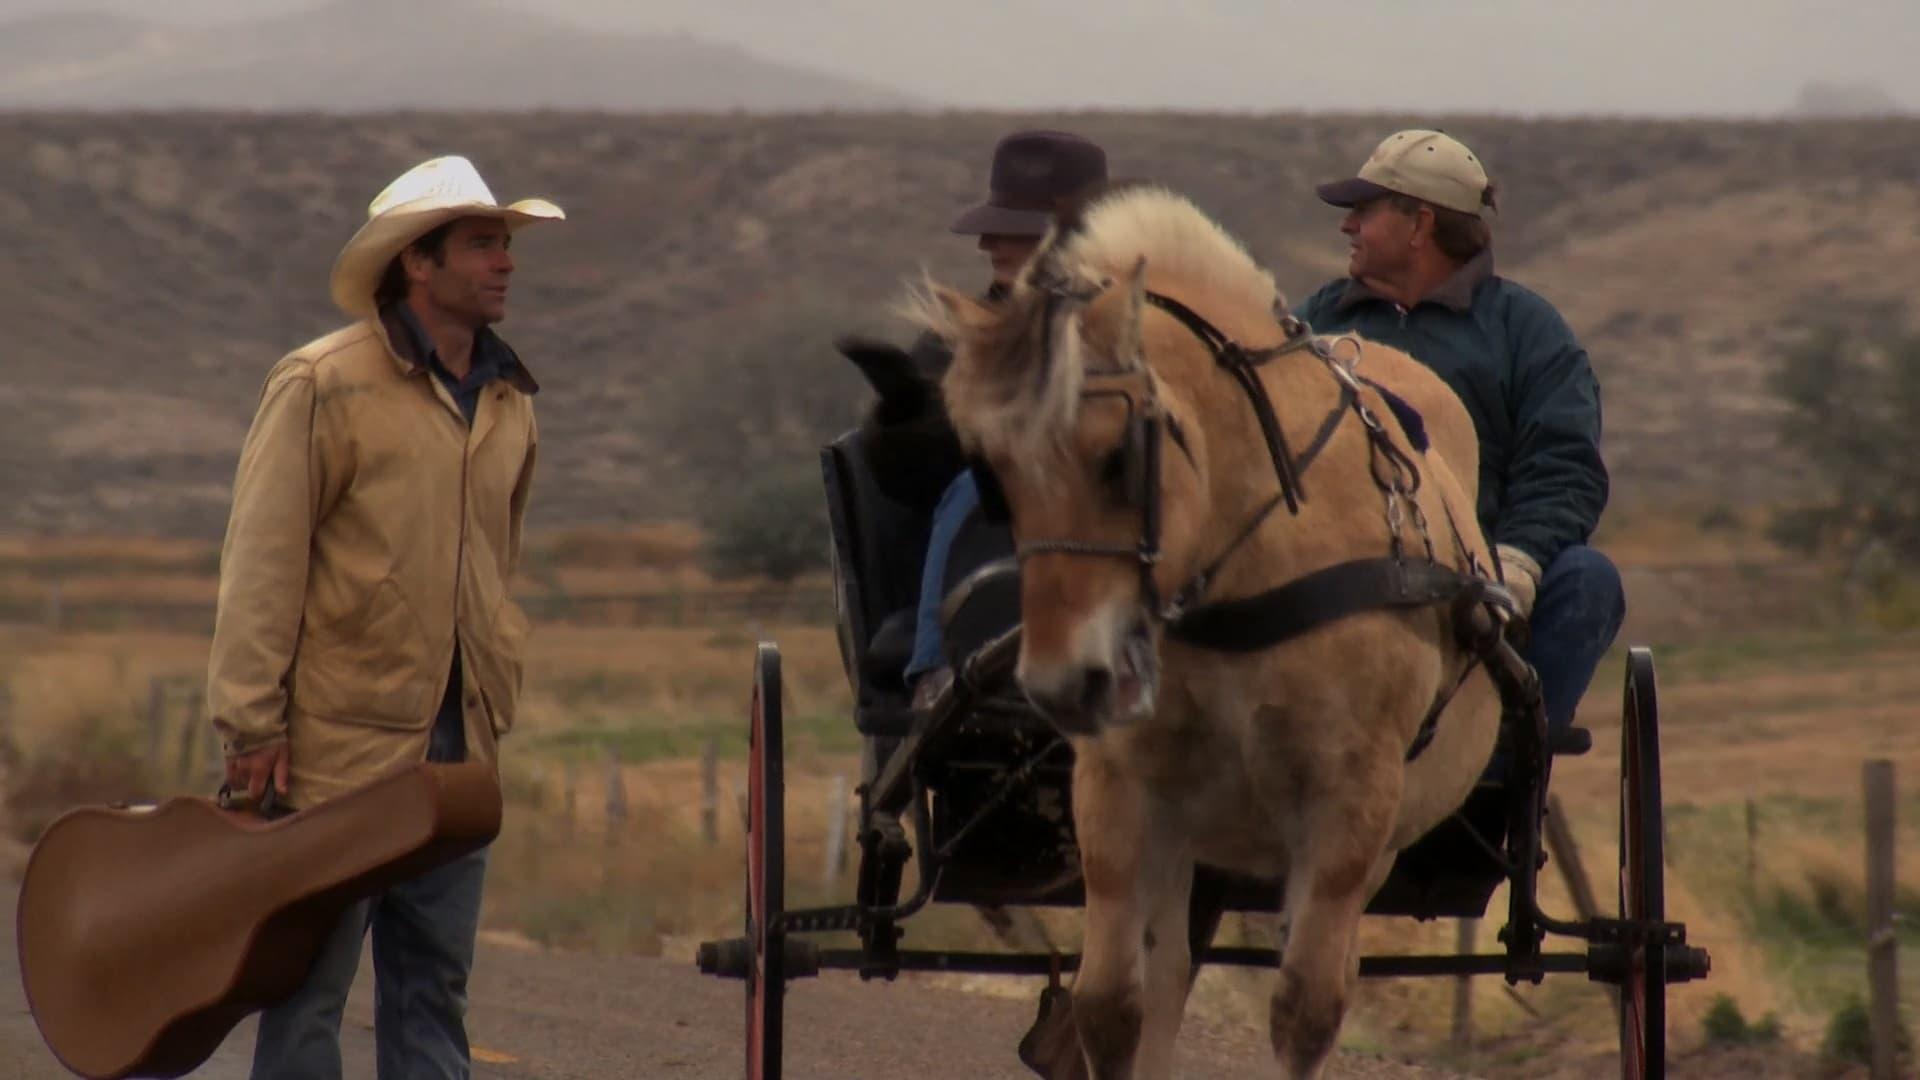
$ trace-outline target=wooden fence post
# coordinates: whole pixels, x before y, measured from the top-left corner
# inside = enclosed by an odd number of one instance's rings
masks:
[[[563,763],[561,813],[564,832],[570,839],[576,826],[576,807],[577,769],[575,761],[571,758],[566,758]]]
[[[1746,850],[1746,861],[1745,866],[1747,895],[1753,896],[1757,871],[1757,852],[1758,820],[1756,802],[1751,796],[1745,800]]]
[[[148,743],[147,766],[151,773],[158,778],[162,773],[162,761],[164,750],[166,717],[165,704],[165,689],[162,680],[157,676],[150,679],[149,692],[146,708],[146,721],[148,729]]]
[[[176,762],[178,787],[185,789],[194,783],[196,749],[199,744],[200,729],[198,725],[189,721],[181,726],[179,737],[178,754]]]
[[[847,821],[846,798],[846,782],[844,776],[836,774],[832,777],[828,792],[826,818],[826,840],[822,870],[822,888],[830,888],[844,868],[845,860],[845,838]]]
[[[709,735],[704,745],[702,759],[702,785],[701,808],[702,836],[708,848],[718,844],[718,792],[717,759],[718,755],[717,736]]]
[[[1471,999],[1473,979],[1467,976],[1461,976],[1456,979],[1454,990],[1451,1038],[1453,1047],[1459,1051],[1470,1051],[1473,1043]],[[1456,951],[1460,956],[1472,953],[1475,944],[1478,919],[1463,918],[1458,921],[1457,930]]]
[[[606,751],[606,838],[609,843],[614,842],[624,827],[628,811],[627,795],[619,755],[613,747],[609,746]]]
[[[1894,1080],[1898,1023],[1897,939],[1894,923],[1895,863],[1895,813],[1894,766],[1890,760],[1878,759],[1865,762],[1863,780],[1865,788],[1868,974],[1870,987],[1871,1073],[1872,1080]]]
[[[199,730],[204,732],[205,758],[207,773],[211,778],[211,783],[216,787],[225,777],[225,752],[222,739],[217,729],[210,723],[197,723],[190,716],[186,724],[188,730]]]

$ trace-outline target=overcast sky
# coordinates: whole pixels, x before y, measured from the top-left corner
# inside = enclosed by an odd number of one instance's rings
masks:
[[[656,32],[677,30],[743,46],[761,55],[895,87],[932,104],[992,108],[1116,108],[1488,111],[1528,113],[1767,114],[1787,108],[1807,82],[1875,83],[1908,110],[1920,108],[1920,0],[1342,0],[1312,3],[1258,0],[495,0],[592,27]],[[0,0],[0,16],[88,7],[167,18],[229,18],[316,6],[316,0]]]

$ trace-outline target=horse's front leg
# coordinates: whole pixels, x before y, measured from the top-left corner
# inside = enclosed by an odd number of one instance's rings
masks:
[[[1368,899],[1387,865],[1386,847],[1399,791],[1397,761],[1374,761],[1349,757],[1351,788],[1314,792],[1303,822],[1307,844],[1288,869],[1285,901],[1289,927],[1270,1013],[1272,1044],[1285,1076],[1293,1080],[1318,1080],[1336,1041],[1357,973],[1357,927]]]
[[[1141,893],[1149,912],[1144,940],[1146,976],[1143,1027],[1136,1072],[1142,1078],[1172,1077],[1176,1041],[1194,974],[1188,928],[1194,864],[1184,844],[1169,838],[1164,842],[1173,856],[1158,860],[1166,871],[1147,874]]]
[[[1150,863],[1147,847],[1149,809],[1143,787],[1107,761],[1097,741],[1088,740],[1077,746],[1073,783],[1074,820],[1080,851],[1085,896],[1083,957],[1073,991],[1073,1020],[1091,1080],[1132,1080],[1135,1067],[1145,1016],[1145,938],[1150,914],[1141,887]]]

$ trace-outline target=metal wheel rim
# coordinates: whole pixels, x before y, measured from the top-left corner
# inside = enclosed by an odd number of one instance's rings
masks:
[[[782,997],[784,988],[783,943],[771,926],[783,909],[783,777],[779,655],[771,645],[762,645],[757,656],[751,710],[748,762],[748,781],[746,937],[753,950],[746,985],[746,1075],[752,1080],[777,1080],[780,1074]]]
[[[1622,919],[1658,921],[1664,919],[1664,857],[1662,836],[1657,704],[1651,653],[1644,649],[1630,650],[1623,706],[1621,767],[1619,908]],[[1621,1042],[1624,1076],[1631,1080],[1659,1080],[1665,1076],[1665,949],[1636,948],[1629,952],[1621,988]]]

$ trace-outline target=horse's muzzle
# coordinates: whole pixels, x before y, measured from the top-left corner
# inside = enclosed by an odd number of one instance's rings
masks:
[[[1128,725],[1150,713],[1157,693],[1158,660],[1147,624],[1141,620],[1125,634],[1111,663],[1097,662],[1064,666],[1042,675],[1023,674],[1021,683],[1030,701],[1066,736],[1093,736],[1108,728]]]
[[[1038,692],[1032,683],[1023,683],[1030,700],[1062,734],[1070,736],[1091,736],[1099,733],[1108,717],[1113,713],[1117,681],[1111,669],[1104,667],[1085,666],[1072,669],[1063,677],[1048,682],[1044,690]]]

